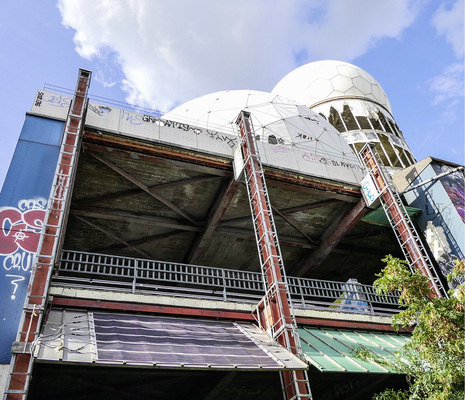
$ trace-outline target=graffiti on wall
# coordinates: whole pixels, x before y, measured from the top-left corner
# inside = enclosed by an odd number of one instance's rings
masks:
[[[69,108],[72,99],[71,97],[57,94],[52,94],[42,91],[38,91],[34,102],[34,106],[41,107],[45,103],[55,107],[65,108]]]
[[[26,277],[31,271],[33,258],[38,246],[45,216],[45,212],[47,201],[43,198],[37,198],[35,199],[24,199],[19,201],[17,207],[0,207],[0,261],[3,275],[7,280],[11,282],[11,290],[10,299],[15,300],[17,291],[19,286],[27,283]]]
[[[425,233],[427,242],[433,255],[437,262],[444,277],[447,277],[454,267],[456,262],[461,258],[454,254],[449,243],[450,233],[447,232],[447,226],[435,226],[432,221],[428,221]],[[459,277],[452,280],[449,285],[452,289],[465,282],[465,279]]]
[[[465,224],[465,182],[463,172],[458,171],[440,178],[440,181],[444,188],[451,201],[461,218]],[[433,164],[432,166],[434,170],[437,175],[451,171],[454,168],[444,165]]]
[[[192,133],[198,136],[203,133],[203,129],[195,126],[192,126],[186,123],[182,123],[170,120],[163,119],[156,117],[144,114],[141,118],[142,122],[147,122],[156,124],[157,126],[170,127],[176,128],[182,131]],[[234,148],[237,144],[237,138],[230,135],[220,133],[216,131],[205,129],[207,136],[210,140],[225,142],[230,148]]]

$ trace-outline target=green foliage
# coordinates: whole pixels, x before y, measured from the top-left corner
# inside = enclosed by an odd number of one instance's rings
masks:
[[[375,395],[373,398],[375,400],[408,400],[409,396],[407,392],[403,390],[396,391],[392,389],[388,389],[383,392]]]
[[[373,353],[360,348],[355,352],[359,358],[366,360],[372,359],[397,371],[406,374],[410,385],[409,392],[388,390],[376,395],[375,399],[384,400],[405,399],[452,400],[465,398],[464,386],[465,372],[465,320],[464,316],[465,306],[465,284],[449,291],[449,298],[437,298],[428,286],[428,279],[419,272],[411,273],[406,262],[388,255],[383,261],[387,264],[373,284],[380,295],[395,292],[400,293],[399,305],[406,308],[394,317],[392,324],[396,329],[403,328],[412,329],[411,341],[402,348],[391,361],[377,358]],[[465,261],[456,264],[453,272],[454,278],[465,275]]]

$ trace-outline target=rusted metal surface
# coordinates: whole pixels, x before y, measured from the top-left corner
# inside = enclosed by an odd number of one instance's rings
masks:
[[[140,304],[126,302],[95,300],[76,298],[59,297],[55,296],[51,303],[52,307],[70,307],[87,309],[96,309],[122,311],[129,312],[142,312],[151,314],[178,315],[197,317],[218,318],[237,321],[256,321],[250,312],[244,312],[194,308],[171,306]],[[372,330],[376,331],[395,332],[395,329],[388,323],[379,323],[356,321],[349,319],[335,319],[327,318],[305,317],[296,316],[297,325],[305,325],[319,327],[325,327]],[[409,331],[401,328],[400,332],[407,332]]]
[[[57,254],[62,243],[61,234],[65,227],[68,213],[68,208],[72,195],[74,178],[76,170],[87,106],[87,94],[90,84],[91,72],[80,68],[75,93],[70,107],[65,125],[59,158],[46,214],[34,264],[32,269],[21,321],[17,337],[17,341],[25,344],[34,342],[38,336],[42,320],[46,310],[47,293],[51,274]],[[11,371],[6,387],[5,400],[17,400],[26,398],[32,371],[33,355],[24,351],[23,354],[14,354],[11,363]]]
[[[265,295],[257,306],[257,318],[261,328],[267,331],[272,338],[293,354],[299,356],[301,351],[295,320],[290,300],[285,273],[283,260],[280,249],[278,236],[268,195],[267,187],[254,137],[254,133],[249,113],[242,110],[236,122],[239,128],[241,139],[241,149],[244,162],[245,180],[249,198],[249,203],[254,224],[255,235],[265,287]],[[283,392],[287,399],[312,399],[307,374],[302,371],[281,371]]]
[[[96,300],[80,299],[73,298],[55,297],[52,302],[52,306],[73,307],[81,308],[114,310],[136,312],[144,312],[152,314],[165,314],[191,316],[214,318],[218,318],[237,321],[255,321],[250,312],[241,312],[217,310],[193,308],[155,305],[137,304],[125,302],[117,302]]]

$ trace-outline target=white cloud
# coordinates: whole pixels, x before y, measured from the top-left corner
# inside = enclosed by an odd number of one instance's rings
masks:
[[[103,71],[102,70],[98,70],[96,74],[94,74],[94,78],[97,82],[101,83],[103,87],[113,87],[118,82],[114,81],[108,81]]]
[[[304,62],[328,58],[350,61],[363,54],[382,37],[399,38],[403,30],[412,23],[418,11],[418,0],[393,0],[389,1],[357,0],[348,1],[330,0],[323,2],[316,0],[237,0],[233,2],[225,0],[173,0],[169,1],[153,0],[60,0],[59,5],[64,25],[76,31],[74,39],[78,53],[85,58],[104,58],[106,53],[115,53],[125,78],[122,83],[129,102],[162,110],[168,110],[177,104],[213,91],[248,88],[268,91],[287,73],[296,67],[296,55]]]
[[[430,90],[434,95],[433,104],[438,104],[447,100],[458,98],[463,96],[464,82],[464,67],[463,63],[455,63],[446,67],[442,74],[430,80]]]
[[[459,58],[463,58],[464,54],[464,0],[457,0],[450,9],[446,9],[445,3],[442,3],[433,17],[433,25],[440,35],[445,35],[447,40],[453,47],[455,55]]]

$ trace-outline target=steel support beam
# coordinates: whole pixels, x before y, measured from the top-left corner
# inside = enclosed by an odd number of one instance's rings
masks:
[[[304,276],[317,266],[327,257],[350,230],[366,215],[369,210],[365,205],[364,199],[360,199],[356,205],[349,208],[349,210],[344,213],[340,213],[338,217],[332,223],[322,236],[319,245],[314,250],[310,252],[303,263],[295,273],[299,276]]]
[[[75,216],[77,219],[100,231],[118,242],[122,244],[126,247],[132,248],[132,249],[145,257],[150,259],[152,257],[151,256],[139,249],[127,242],[121,239],[117,236],[113,234],[105,229],[81,217],[77,216]]]
[[[3,399],[8,400],[26,400],[34,361],[33,355],[26,348],[37,340],[46,311],[51,274],[60,248],[73,189],[73,185],[85,122],[88,101],[87,96],[91,78],[91,72],[80,68],[76,87],[65,123],[62,140],[46,214],[32,269],[16,340],[21,343],[23,348],[22,352],[13,354],[10,366],[10,372],[5,386],[6,390]]]
[[[74,206],[80,207],[102,202],[106,201],[110,201],[120,199],[125,199],[137,196],[146,192],[141,189],[134,189],[115,193],[96,197],[88,199],[84,199],[73,203]],[[151,193],[157,193],[170,188],[208,181],[213,180],[220,179],[216,176],[200,176],[200,177],[188,179],[150,186],[147,187]]]
[[[145,236],[141,238],[132,240],[125,242],[131,246],[135,246],[158,240],[162,240],[182,233],[182,231],[177,230],[171,231],[161,234]],[[127,247],[127,244],[119,243],[121,244],[110,245],[103,247],[95,248],[88,250],[93,253],[105,252],[110,250],[119,249],[123,247]]]
[[[309,241],[309,243],[315,244],[315,241],[306,234],[303,230],[296,222],[292,221],[282,213],[274,207],[272,205],[272,210],[279,216],[289,225],[293,228]]]
[[[85,150],[97,153],[108,154],[109,147],[114,155],[132,159],[133,152],[137,154],[139,160],[154,163],[172,168],[176,168],[221,177],[232,177],[233,175],[230,160],[207,156],[203,157],[198,153],[194,153],[190,151],[183,151],[179,149],[175,149],[164,146],[144,143],[135,139],[131,140],[113,135],[96,136],[90,135],[86,132],[84,139]]]
[[[142,215],[137,213],[133,213],[125,211],[114,210],[98,207],[87,207],[82,209],[73,208],[69,211],[72,215],[110,220],[123,222],[127,222],[129,220],[137,222],[150,223],[156,224],[161,227],[196,232],[203,232],[203,227],[186,224],[184,220],[148,215]]]
[[[224,214],[237,191],[239,184],[232,178],[228,183],[222,185],[206,220],[206,227],[204,231],[197,239],[190,252],[187,263],[192,264],[197,263],[200,258],[204,253],[208,246]]]
[[[182,216],[193,224],[198,226],[202,224],[192,216],[186,212],[182,210],[163,197],[153,192],[145,185],[138,180],[109,161],[102,157],[94,153],[90,153],[90,155],[101,162],[105,165],[125,178],[148,194],[167,206],[178,214]]]
[[[342,200],[325,200],[300,206],[292,207],[278,210],[280,214],[286,215],[294,213],[325,207],[336,204],[340,204]],[[241,217],[233,218],[227,220],[223,220],[220,225],[228,225],[232,224],[245,222],[250,220],[250,215],[245,215]]]

